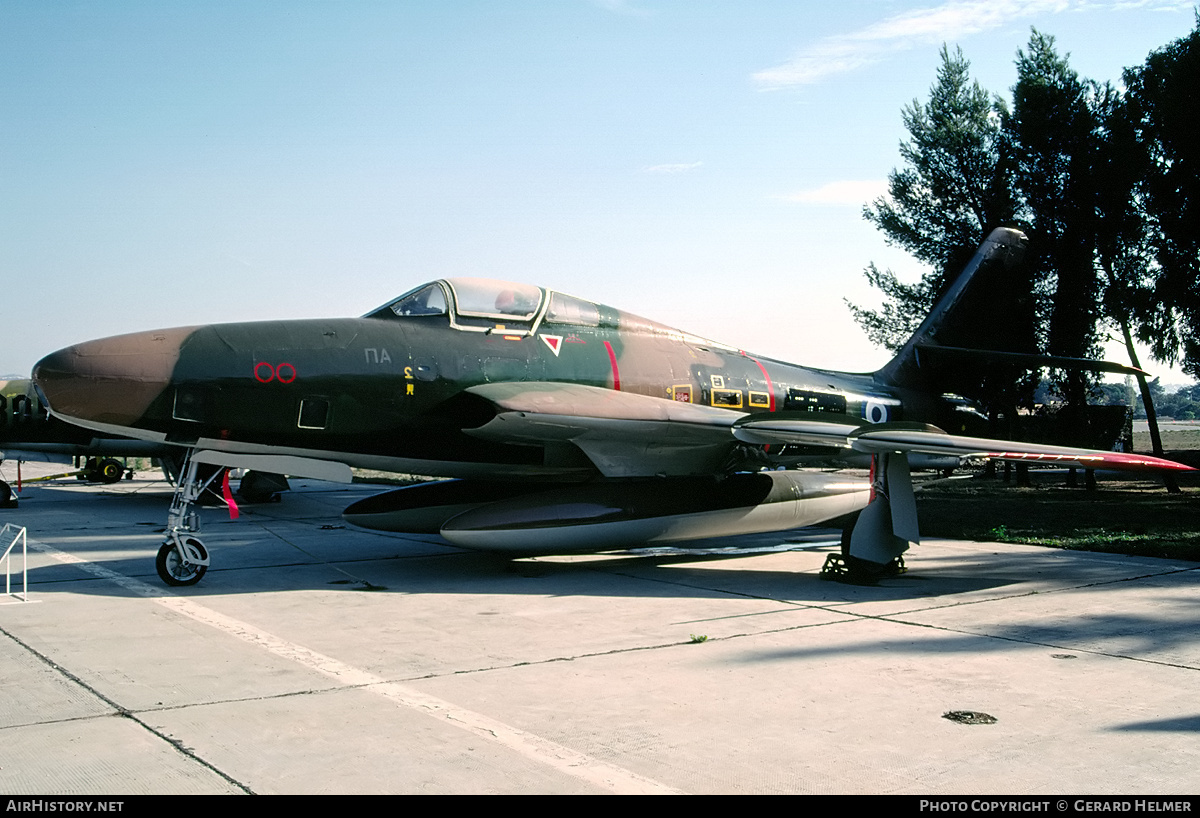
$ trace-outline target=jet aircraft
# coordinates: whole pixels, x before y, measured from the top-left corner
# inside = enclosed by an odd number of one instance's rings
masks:
[[[87,428],[187,449],[187,470],[177,489],[156,565],[164,581],[175,586],[197,582],[210,564],[192,505],[204,483],[197,467],[212,464],[348,481],[350,466],[456,478],[393,491],[353,504],[344,516],[356,524],[398,532],[434,532],[461,546],[519,553],[563,553],[793,528],[860,512],[833,572],[898,570],[903,552],[919,540],[909,456],[980,457],[1123,469],[1187,469],[1149,456],[980,438],[984,420],[975,405],[938,382],[945,362],[1001,361],[1006,366],[1103,366],[1099,363],[962,348],[960,339],[974,330],[963,309],[968,291],[1017,262],[1026,240],[1018,230],[997,229],[895,358],[875,373],[847,373],[792,365],[692,335],[607,306],[537,286],[472,278],[440,280],[418,287],[362,317],[191,326],[130,334],[76,344],[45,357],[33,375],[53,414]],[[868,454],[873,461],[872,480],[781,466],[794,465],[798,448],[835,456]]]
[[[51,415],[29,379],[0,380],[0,464],[5,460],[58,462],[69,463],[73,457],[86,460],[81,474],[88,479],[99,482],[114,483],[125,474],[125,466],[115,458],[123,456],[159,456],[176,448],[125,437],[118,438],[99,436],[92,431],[71,424]],[[16,501],[9,485],[0,479],[0,507],[15,507]]]
[[[7,460],[69,463],[73,460],[84,462],[78,474],[83,479],[95,482],[114,483],[120,480],[127,470],[118,457],[156,458],[160,461],[165,477],[173,484],[177,479],[186,450],[175,445],[101,433],[72,424],[52,415],[30,379],[0,380],[0,464]],[[279,493],[290,488],[283,475],[247,471],[241,479],[238,492],[243,499],[252,502],[267,502],[278,499]],[[7,483],[0,479],[0,507],[17,507],[15,496]],[[215,475],[219,466],[207,470],[207,475]]]

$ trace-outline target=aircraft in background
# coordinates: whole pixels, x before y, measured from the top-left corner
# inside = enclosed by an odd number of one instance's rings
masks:
[[[127,437],[100,437],[94,432],[66,422],[50,415],[45,404],[37,394],[32,381],[28,379],[0,380],[0,463],[6,460],[52,462],[68,464],[75,460],[85,461],[80,473],[81,478],[97,482],[116,483],[126,474],[125,464],[115,458],[131,456],[159,456],[165,446]],[[0,479],[0,507],[15,507],[16,501],[10,486]]]
[[[436,533],[461,546],[518,553],[564,553],[794,528],[861,511],[847,540],[845,560],[830,569],[887,571],[919,537],[908,457],[983,457],[1118,469],[1188,469],[1148,456],[981,438],[986,421],[974,403],[952,392],[984,366],[1125,368],[1100,363],[966,348],[973,337],[986,337],[994,283],[1020,257],[1026,238],[1017,230],[997,229],[901,351],[878,372],[857,374],[796,366],[691,335],[613,308],[536,286],[468,277],[426,283],[360,318],[270,321],[172,328],[86,342],[52,353],[36,365],[33,376],[53,414],[92,430],[187,449],[187,465],[169,513],[168,534],[155,562],[161,577],[172,586],[197,582],[210,564],[192,505],[205,481],[197,467],[212,464],[347,481],[352,467],[458,478],[387,492],[346,508],[347,521],[397,532]],[[788,467],[806,452],[831,457],[867,454],[873,461],[872,480]]]
[[[175,483],[185,450],[174,445],[93,431],[52,416],[29,378],[0,380],[0,464],[6,461],[77,464],[79,478],[93,482],[116,484],[129,470],[119,458],[132,457],[158,459],[168,480]],[[264,502],[277,498],[278,492],[288,490],[286,479],[279,475],[248,473],[241,480],[238,493],[249,502]],[[16,496],[7,482],[0,480],[0,508],[17,507]]]

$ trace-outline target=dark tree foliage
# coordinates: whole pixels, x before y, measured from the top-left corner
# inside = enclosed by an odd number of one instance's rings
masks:
[[[931,276],[927,276],[915,284],[902,283],[891,270],[880,271],[873,262],[863,271],[868,282],[882,293],[885,306],[879,310],[872,310],[854,305],[847,300],[846,303],[852,314],[871,342],[894,352],[898,351],[918,327],[935,300],[934,283]]]
[[[1030,236],[1028,259],[1020,272],[984,286],[988,308],[972,317],[964,346],[1096,358],[1099,322],[1118,327],[1133,366],[1140,368],[1133,339],[1148,343],[1156,361],[1181,362],[1188,373],[1200,377],[1200,140],[1195,139],[1195,111],[1200,110],[1200,12],[1193,33],[1151,54],[1144,65],[1124,72],[1125,92],[1081,78],[1055,50],[1053,38],[1033,30],[1027,49],[1018,53],[1011,111],[971,81],[962,51],[943,48],[941,68],[926,105],[914,101],[902,114],[911,139],[900,146],[905,166],[889,175],[889,197],[877,200],[863,212],[888,238],[931,267],[918,284],[909,285],[872,265],[865,271],[870,283],[884,294],[884,306],[878,311],[849,305],[871,340],[894,350],[902,345],[984,236],[997,225],[1016,224]],[[1038,375],[1006,372],[957,373],[966,393],[984,401],[993,415],[1027,402]],[[1054,389],[1071,407],[1082,407],[1096,390],[1093,375],[1075,369],[1050,373]],[[1138,377],[1156,453],[1161,453],[1151,385]]]
[[[1101,126],[1095,157],[1094,187],[1096,196],[1096,259],[1103,276],[1100,308],[1107,321],[1119,329],[1131,366],[1142,368],[1133,337],[1154,347],[1156,340],[1163,336],[1162,323],[1169,312],[1156,307],[1154,292],[1155,265],[1151,245],[1151,231],[1144,209],[1146,180],[1149,174],[1149,159],[1139,142],[1135,117],[1125,98],[1109,85],[1097,89],[1095,111]],[[1163,456],[1163,447],[1157,422],[1156,399],[1145,376],[1138,376],[1140,417],[1147,418],[1154,455]],[[1178,491],[1177,483],[1168,476],[1164,479],[1169,490]]]
[[[902,345],[987,232],[1000,224],[1016,222],[1029,236],[1029,253],[1020,273],[986,285],[986,308],[972,316],[964,346],[1019,351],[1039,349],[1056,356],[1093,359],[1098,354],[1098,325],[1102,320],[1119,328],[1132,365],[1140,369],[1133,338],[1149,344],[1155,360],[1181,363],[1189,374],[1200,377],[1200,142],[1194,138],[1195,111],[1200,109],[1200,11],[1193,33],[1151,54],[1143,66],[1124,72],[1127,93],[1081,78],[1055,50],[1053,38],[1033,30],[1027,50],[1019,52],[1011,111],[969,81],[967,60],[943,47],[941,68],[926,106],[915,101],[903,111],[911,139],[900,146],[906,167],[889,175],[890,200],[881,198],[863,212],[889,239],[932,267],[917,285],[907,285],[871,264],[866,277],[885,297],[878,312],[849,305],[871,340],[894,350]],[[1039,375],[1012,370],[958,371],[948,382],[985,403],[992,418],[1014,418],[1016,405],[1029,405]],[[1059,434],[1086,426],[1088,396],[1101,396],[1093,374],[1074,368],[1050,373],[1054,390],[1066,400]],[[1137,376],[1155,454],[1163,453],[1156,420],[1154,385]],[[1177,411],[1193,417],[1198,411],[1191,403]],[[1179,491],[1173,479],[1163,476],[1168,490]]]
[[[1044,335],[1048,354],[1079,358],[1096,358],[1099,286],[1094,254],[1096,240],[1095,175],[1092,164],[1099,141],[1099,126],[1094,105],[1099,95],[1094,85],[1081,80],[1054,48],[1054,38],[1034,30],[1027,51],[1019,51],[1011,112],[1004,116],[1004,130],[1014,156],[1014,180],[1021,202],[1021,212],[1030,241],[1029,264],[1048,301]],[[1087,403],[1089,374],[1074,368],[1051,376],[1069,406],[1080,407]]]
[[[969,75],[969,63],[958,48],[952,53],[943,46],[942,63],[926,105],[915,100],[903,110],[903,121],[911,138],[899,147],[906,166],[889,174],[889,198],[880,198],[864,209],[864,216],[886,234],[888,240],[933,268],[917,285],[902,284],[891,271],[879,271],[873,264],[865,271],[869,281],[884,294],[885,304],[879,311],[850,305],[851,310],[872,341],[895,351],[904,343],[936,299],[971,258],[983,238],[995,227],[1012,222],[1013,202],[1000,150],[1001,133],[998,117],[988,94]]]
[[[1152,308],[1144,320],[1154,358],[1181,365],[1193,377],[1200,376],[1200,141],[1196,137],[1196,113],[1200,108],[1200,18],[1192,33],[1150,54],[1144,65],[1124,72],[1130,118],[1146,173],[1140,199],[1151,233],[1150,241],[1158,268],[1153,287]]]
[[[1096,232],[1095,240],[1096,260],[1102,275],[1101,311],[1105,318],[1120,329],[1132,364],[1140,367],[1132,338],[1152,345],[1157,331],[1158,312],[1153,304],[1155,267],[1148,223],[1143,210],[1143,182],[1148,171],[1144,155],[1139,146],[1133,115],[1125,99],[1110,84],[1097,88],[1094,107],[1100,127],[1094,153],[1094,176]]]
[[[1170,394],[1163,394],[1155,398],[1162,415],[1178,420],[1195,420],[1200,418],[1200,384],[1194,384],[1190,386],[1185,386]]]
[[[1148,382],[1148,389],[1159,415],[1168,419],[1181,420],[1193,420],[1200,419],[1200,384],[1185,385],[1170,393],[1166,392],[1158,377]],[[1127,387],[1116,384],[1101,384],[1105,395],[1098,402],[1110,405],[1125,405],[1134,407],[1134,419],[1144,419],[1148,416],[1140,395],[1127,396],[1121,393],[1127,391],[1134,391],[1132,385]]]

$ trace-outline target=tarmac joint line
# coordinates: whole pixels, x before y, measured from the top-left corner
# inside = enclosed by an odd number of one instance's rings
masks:
[[[133,711],[118,704],[78,676],[1,627],[0,632],[55,672],[81,688],[112,709],[111,713],[99,717],[106,718],[114,716],[130,720],[149,733],[174,748],[175,751],[203,767],[246,794],[255,794],[249,787],[233,778],[198,755],[193,749],[146,723]],[[86,721],[97,717],[90,716],[65,721]]]
[[[63,564],[72,564],[91,574],[111,581],[131,592],[182,615],[332,678],[347,687],[361,687],[383,696],[398,705],[420,712],[499,744],[531,760],[537,761],[598,788],[618,794],[682,794],[681,791],[515,727],[401,684],[387,680],[296,644],[223,614],[187,598],[168,593],[137,580],[31,539],[29,545]],[[246,792],[250,790],[188,751],[179,743],[143,724],[150,731]],[[119,712],[119,706],[96,691],[92,692]]]

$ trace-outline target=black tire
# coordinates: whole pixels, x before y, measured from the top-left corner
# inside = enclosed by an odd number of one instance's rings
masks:
[[[107,458],[100,462],[95,472],[97,479],[101,482],[108,484],[113,484],[119,482],[125,471],[123,464],[118,460],[111,458]]]
[[[169,586],[178,587],[194,585],[204,576],[207,570],[207,565],[195,565],[181,561],[172,541],[166,541],[159,550],[156,559],[156,570],[162,580]],[[196,548],[206,560],[208,556],[207,551],[198,539],[188,537],[185,541]]]
[[[238,493],[246,502],[256,503],[280,502],[280,491],[286,491],[290,488],[286,478],[281,475],[259,472],[251,470],[244,473],[239,484]]]

